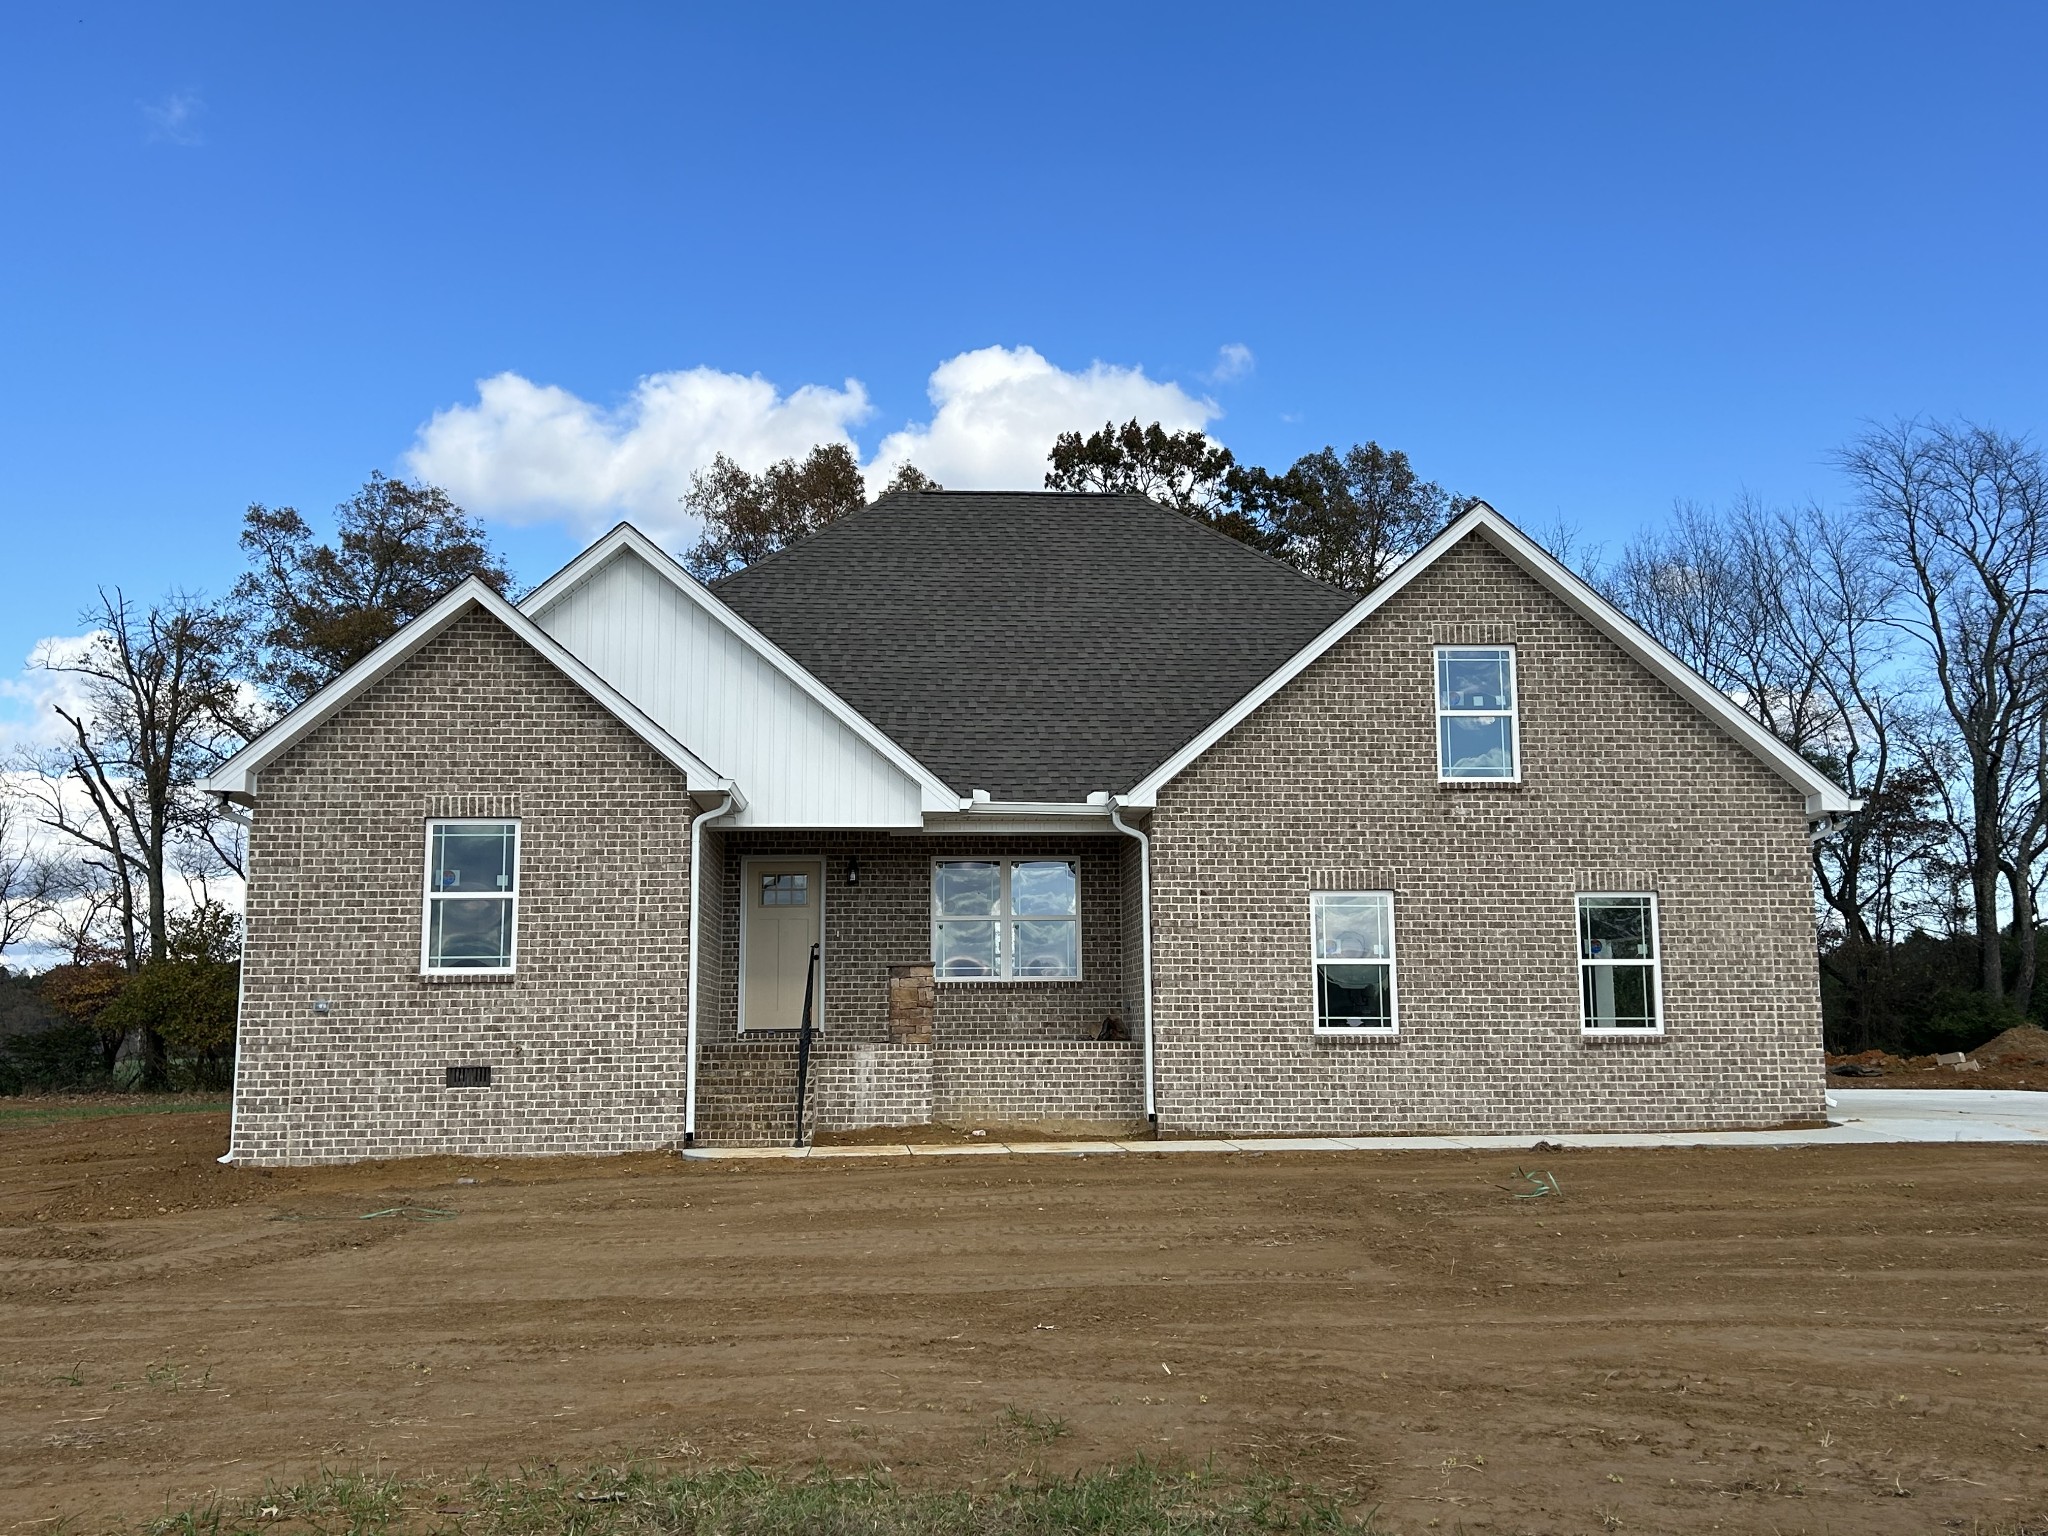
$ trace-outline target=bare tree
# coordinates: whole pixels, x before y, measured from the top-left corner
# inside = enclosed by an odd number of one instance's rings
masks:
[[[1912,895],[1947,841],[1937,785],[1913,733],[1922,721],[1900,680],[1894,611],[1903,589],[1895,569],[1874,550],[1863,520],[1813,507],[1783,513],[1744,496],[1725,512],[1680,502],[1667,529],[1639,534],[1604,580],[1611,596],[1655,636],[1782,741],[1821,766],[1863,805],[1812,845],[1815,892],[1823,907],[1824,967],[1841,988],[1848,1008],[1843,1035],[1868,1045],[1885,1032],[1890,954],[1903,912],[1918,911]]]
[[[1838,463],[1856,486],[1874,543],[1900,573],[1905,591],[1897,620],[1922,651],[1935,702],[1956,745],[1961,781],[1958,826],[1966,841],[1981,991],[1994,1001],[2005,994],[1999,915],[2001,888],[2031,887],[2034,850],[2008,842],[2014,804],[2026,793],[2017,776],[2026,775],[2044,701],[2044,659],[2048,659],[2048,594],[2041,586],[2047,549],[2042,521],[2048,498],[2041,456],[2030,444],[1988,428],[1909,421],[1869,431],[1839,452]],[[2021,940],[2031,950],[2031,928]]]
[[[10,798],[0,798],[0,956],[30,938],[48,917],[59,893],[58,871],[54,861],[34,846],[27,820]]]
[[[77,707],[57,706],[68,737],[42,764],[39,820],[76,849],[81,885],[102,889],[118,919],[120,959],[130,972],[167,957],[170,931],[170,880],[183,853],[232,846],[217,827],[218,810],[195,786],[254,729],[250,709],[230,669],[236,626],[227,611],[194,598],[175,596],[142,612],[116,591],[85,616],[94,631],[82,649],[44,649],[35,664],[73,678],[83,701]],[[154,1038],[141,1041],[146,1075],[161,1075],[162,1042]]]

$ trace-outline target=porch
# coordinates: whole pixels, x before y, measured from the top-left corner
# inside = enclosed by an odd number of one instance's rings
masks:
[[[1084,1133],[1129,1133],[1145,1124],[1138,857],[1136,841],[1111,832],[1034,835],[857,831],[752,831],[707,827],[703,832],[695,1145],[787,1146],[796,1135],[798,1031],[808,993],[814,1025],[804,1119],[806,1133],[931,1124]],[[811,944],[818,949],[816,974],[808,976]]]

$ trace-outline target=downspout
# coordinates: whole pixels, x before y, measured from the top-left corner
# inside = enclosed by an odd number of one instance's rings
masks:
[[[1112,795],[1108,800],[1111,822],[1119,832],[1136,840],[1140,851],[1141,945],[1142,960],[1143,1062],[1144,1103],[1147,1120],[1156,1130],[1158,1121],[1154,1072],[1152,914],[1149,838],[1146,833],[1123,822],[1117,800]]]
[[[684,1147],[694,1143],[697,1093],[698,1017],[699,976],[703,952],[700,942],[700,893],[703,882],[701,831],[706,822],[729,813],[733,804],[734,794],[728,788],[719,805],[692,818],[690,830],[689,950],[686,986],[686,1067]]]
[[[238,963],[238,980],[235,1053],[231,1084],[229,1149],[216,1160],[221,1164],[232,1164],[235,1155],[239,1102],[239,1075],[242,1056],[241,1029],[246,991],[248,934],[246,918],[247,908],[248,873],[253,864],[253,837],[248,837],[244,845],[244,921],[242,955]],[[223,795],[219,801],[221,811],[249,835],[253,829],[253,812],[240,812]]]

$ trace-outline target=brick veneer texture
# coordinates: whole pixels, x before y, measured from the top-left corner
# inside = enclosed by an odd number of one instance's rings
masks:
[[[410,1155],[606,1152],[672,1145],[681,1139],[690,802],[681,774],[495,620],[475,609],[262,772],[250,841],[251,871],[233,1138],[234,1156],[252,1164],[295,1164]],[[433,815],[517,816],[521,824],[518,975],[509,979],[425,980],[419,975],[425,823]],[[447,1065],[490,1064],[489,1089],[447,1089]],[[329,999],[332,1012],[316,1016],[313,999]]]
[[[1144,1119],[1141,1046],[1133,1042],[1018,1042],[995,1045],[940,1046],[933,1051],[932,1117],[948,1124],[1130,1128]]]
[[[1799,794],[1477,536],[1453,549],[1166,787],[1152,817],[1158,1110],[1162,1131],[1336,1133],[1452,1131],[1517,1133],[1763,1127],[1823,1118],[1824,1096],[1806,826]],[[1394,890],[1401,1032],[1393,1039],[1315,1037],[1308,896],[1312,888]],[[1662,1038],[1582,1038],[1574,894],[1651,888],[1659,895],[1666,1030]],[[1517,646],[1523,783],[1445,788],[1436,783],[1433,644],[1509,640]]]
[[[929,1043],[843,1046],[814,1060],[817,1082],[813,1116],[816,1130],[827,1132],[929,1125],[933,1119],[933,1052]]]

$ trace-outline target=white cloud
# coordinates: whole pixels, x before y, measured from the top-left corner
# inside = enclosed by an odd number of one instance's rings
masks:
[[[1230,382],[1246,376],[1254,371],[1256,360],[1251,348],[1243,343],[1226,343],[1219,348],[1217,361],[1204,377],[1212,383]]]
[[[1029,346],[1010,348],[995,346],[956,355],[931,374],[927,391],[934,410],[931,420],[890,433],[879,444],[867,478],[877,492],[899,465],[908,461],[952,489],[1036,489],[1042,485],[1048,451],[1059,432],[1094,430],[1109,421],[1158,421],[1171,431],[1205,427],[1220,412],[1212,401],[1192,397],[1177,384],[1148,378],[1142,369],[1095,362],[1079,372],[1062,371]]]
[[[458,502],[473,511],[515,523],[561,517],[591,534],[624,515],[659,536],[688,525],[679,504],[693,474],[721,451],[751,470],[831,441],[853,445],[851,427],[871,412],[865,390],[851,379],[840,389],[806,385],[784,396],[763,378],[698,368],[643,377],[623,406],[607,410],[556,386],[539,385],[509,371],[479,382],[477,403],[440,410],[420,431],[406,461],[413,474],[448,489]]]
[[[173,92],[156,102],[144,102],[138,104],[149,129],[148,139],[186,147],[198,146],[206,141],[198,125],[198,118],[205,112],[205,102],[195,93]]]
[[[81,635],[49,637],[38,642],[19,671],[12,676],[0,676],[0,765],[11,760],[22,750],[38,751],[69,739],[70,730],[55,712],[59,705],[77,714],[85,705],[85,682],[74,673],[48,670],[37,663],[43,658],[59,661],[80,657],[97,641],[98,631]]]
[[[447,488],[458,502],[481,515],[511,522],[562,519],[589,537],[619,517],[630,518],[655,537],[675,543],[695,530],[679,503],[692,475],[721,451],[751,470],[835,441],[860,450],[853,431],[873,413],[865,386],[851,378],[839,387],[804,385],[785,394],[764,378],[698,368],[646,376],[623,405],[610,409],[509,372],[479,382],[476,403],[442,409],[421,429],[406,461],[411,473]],[[1215,403],[1134,368],[1096,362],[1077,372],[1060,369],[1031,348],[994,346],[957,355],[935,368],[927,384],[932,416],[885,435],[865,468],[872,493],[906,460],[955,489],[1031,489],[1041,485],[1048,450],[1057,433],[1135,418],[1177,430],[1204,427],[1219,414]]]

